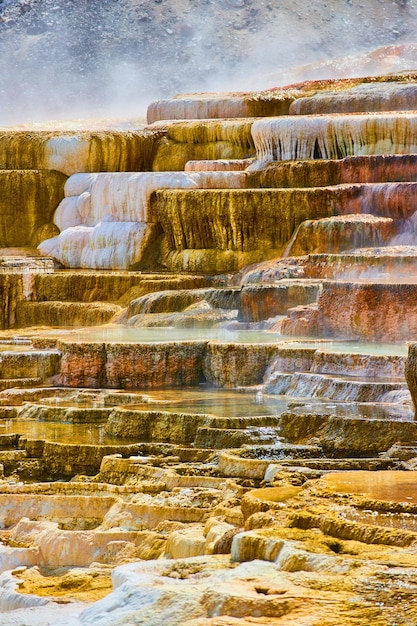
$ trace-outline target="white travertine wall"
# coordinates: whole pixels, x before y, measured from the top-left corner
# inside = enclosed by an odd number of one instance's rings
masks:
[[[400,113],[340,114],[313,116],[285,116],[273,118],[265,118],[254,122],[252,126],[252,136],[255,143],[257,159],[255,168],[270,161],[307,160],[316,158],[331,159],[338,159],[353,155],[396,154],[412,154],[417,152],[417,116],[412,112],[402,112]]]
[[[39,248],[42,253],[54,257],[66,267],[79,268],[112,269],[126,269],[141,262],[148,245],[152,243],[157,227],[155,220],[149,212],[151,194],[157,189],[240,188],[244,186],[245,176],[244,172],[222,172],[154,172],[75,174],[69,178],[65,186],[65,196],[55,212],[54,222],[62,232],[56,237],[42,242]]]

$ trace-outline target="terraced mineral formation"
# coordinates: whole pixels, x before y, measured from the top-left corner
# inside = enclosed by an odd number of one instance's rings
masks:
[[[61,232],[57,237],[43,241],[39,248],[43,254],[51,255],[66,267],[113,269],[128,269],[132,267],[143,267],[155,262],[155,254],[152,249],[157,248],[161,233],[159,222],[152,213],[150,206],[151,195],[155,190],[163,188],[196,188],[239,187],[244,184],[244,177],[237,172],[189,173],[182,172],[162,173],[142,173],[78,174],[69,178],[65,186],[65,197],[55,211],[54,222]]]
[[[151,168],[157,140],[161,133],[144,131],[101,131],[94,132],[82,131],[78,132],[62,131],[1,131],[0,136],[0,165],[2,170],[31,170],[36,169],[56,170],[68,176],[77,172],[114,171],[147,171]]]
[[[267,118],[254,122],[251,130],[257,153],[257,162],[261,164],[276,160],[305,160],[317,158],[334,159],[357,155],[396,154],[416,153],[416,130],[414,114],[406,112],[392,113],[383,113],[365,114],[353,113],[349,115],[343,114],[335,114],[319,116],[293,116],[274,118]],[[293,142],[294,135],[298,135],[300,140]]]
[[[271,624],[408,626],[417,622],[416,595],[417,496],[415,471],[417,466],[416,266],[415,235],[416,166],[413,101],[417,82],[412,72],[389,77],[310,82],[254,94],[188,95],[151,105],[148,130],[127,132],[50,131],[3,133],[0,148],[10,172],[1,174],[13,210],[0,208],[5,237],[0,256],[0,567],[0,624],[107,626],[122,624],[201,626]],[[15,198],[26,202],[21,224],[14,225]],[[6,233],[19,233],[20,239],[7,240]]]

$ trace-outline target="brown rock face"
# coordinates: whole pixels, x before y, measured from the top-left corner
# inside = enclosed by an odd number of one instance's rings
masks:
[[[206,416],[202,414],[200,415],[150,410],[148,411],[137,411],[125,408],[121,409],[114,409],[109,418],[106,427],[106,432],[117,437],[126,438],[136,438],[140,442],[165,441],[169,443],[188,444],[192,444],[196,436],[199,425],[202,424]]]
[[[273,162],[268,164],[258,172],[247,173],[248,179],[248,186],[267,188],[276,187],[280,188],[295,187],[320,187],[334,185],[354,183],[361,183],[415,181],[415,171],[417,160],[417,155],[410,154],[408,155],[384,155],[352,156],[337,160],[316,160],[281,162]]]
[[[103,387],[133,389],[145,387],[184,386],[195,385],[202,380],[202,361],[206,343],[202,342],[132,344],[78,343],[60,342],[60,348],[63,354],[60,377],[63,385],[73,387]]]
[[[311,253],[337,253],[344,250],[374,246],[375,247],[387,244],[399,233],[399,223],[392,219],[365,214],[366,215],[355,215],[337,216],[315,220],[307,220],[300,225],[286,251],[286,255],[299,256]]]
[[[398,441],[415,439],[417,434],[416,425],[414,421],[375,420],[356,418],[346,418],[328,415],[317,415],[285,413],[281,415],[281,431],[286,440],[299,444],[307,444],[319,440],[322,447],[326,453],[341,456],[348,454],[354,456],[361,454],[371,456],[387,449]]]
[[[242,321],[259,321],[280,315],[285,315],[288,309],[300,305],[310,303],[315,301],[319,293],[320,285],[317,283],[306,281],[283,281],[275,285],[250,285],[243,287],[240,300],[240,313]]]
[[[152,200],[151,213],[154,220],[160,222],[164,235],[164,251],[162,263],[172,271],[186,271],[219,272],[239,270],[246,264],[288,254],[299,254],[315,250],[314,244],[324,251],[330,251],[363,245],[387,243],[398,231],[393,219],[408,219],[413,213],[417,195],[417,184],[412,182],[398,183],[346,184],[327,187],[283,189],[171,190],[156,191]],[[305,220],[312,220],[308,230],[313,232],[313,243],[306,247],[301,240],[294,252],[287,247],[297,229]],[[315,222],[333,216],[346,216],[334,221]],[[356,221],[348,214],[373,213],[365,217],[361,215]],[[331,241],[329,247],[317,240]],[[308,237],[299,235],[304,242]],[[377,217],[391,219],[386,221]]]
[[[81,302],[68,302],[54,301],[52,302],[22,302],[17,305],[16,314],[16,322],[19,327],[47,325],[48,326],[64,326],[68,327],[85,326],[94,326],[103,324],[110,321],[116,314],[121,312],[121,307],[114,304],[103,302],[93,302],[89,303]]]
[[[309,97],[300,98],[291,105],[290,114],[306,115],[310,114],[339,113],[391,111],[415,110],[416,84],[392,83],[375,83],[356,86],[340,92],[326,92]]]
[[[304,331],[306,335],[335,336],[350,338],[360,338],[364,340],[388,342],[402,342],[417,336],[417,319],[415,303],[417,292],[417,285],[404,283],[395,284],[374,283],[370,282],[362,283],[327,281],[323,283],[323,290],[318,300],[317,307],[306,310],[305,325]],[[295,325],[291,331],[291,316],[294,321],[295,317],[295,311],[290,314],[290,318],[282,327],[282,331],[289,334],[295,334],[301,329]]]
[[[206,343],[195,342],[173,343],[164,344],[135,345],[129,344],[106,344],[107,361],[106,368],[107,379],[110,387],[120,387],[128,389],[144,387],[182,386],[196,385],[202,378],[202,358]]]
[[[63,385],[77,387],[104,387],[106,380],[105,376],[106,356],[105,345],[101,343],[92,343],[88,344],[74,343],[69,343],[65,344],[61,344],[60,348],[63,354],[61,361],[61,370],[60,375]]]
[[[16,317],[16,305],[24,297],[23,278],[22,274],[0,274],[0,289],[2,304],[0,307],[0,328],[4,329],[14,325]]]

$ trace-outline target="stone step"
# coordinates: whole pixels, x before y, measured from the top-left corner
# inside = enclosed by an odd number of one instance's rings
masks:
[[[386,451],[399,441],[414,442],[417,437],[417,424],[411,416],[407,419],[393,419],[387,418],[381,419],[354,417],[344,417],[328,414],[317,414],[299,411],[294,413],[289,411],[281,414],[281,435],[285,441],[301,445],[307,445],[319,441],[326,456],[348,457],[369,456]]]
[[[157,172],[164,171],[173,172],[182,171],[188,161],[204,159],[239,159],[251,157],[256,153],[251,133],[254,116],[219,120],[215,119],[167,120],[154,122],[148,129],[165,135],[164,141],[159,144],[154,157],[152,171]]]
[[[373,471],[391,469],[397,469],[399,462],[395,459],[382,458],[378,457],[351,458],[319,458],[313,459],[309,458],[303,459],[283,459],[277,464],[270,464],[266,471],[265,476],[265,481],[272,481],[275,474],[281,472],[283,468],[297,469],[301,470],[305,469],[314,471],[325,472],[360,470],[368,470]]]
[[[3,451],[11,449],[17,449],[20,436],[17,434],[0,434],[0,450]]]
[[[0,273],[23,273],[27,274],[46,273],[53,273],[55,270],[55,263],[53,259],[49,257],[40,256],[20,256],[12,250],[12,254],[0,256]],[[50,233],[53,234],[54,230],[50,225],[46,225],[42,230],[44,236],[48,233],[47,228],[50,227]]]
[[[349,352],[349,342],[347,342],[345,351],[337,351],[333,352],[330,343],[328,348],[323,343],[323,349],[318,348],[298,347],[296,343],[292,346],[279,347],[274,358],[271,362],[266,373],[265,381],[276,372],[308,372],[320,374],[334,375],[343,377],[350,376],[366,379],[398,379],[402,382],[404,378],[404,369],[406,357],[405,350],[399,346],[397,351],[405,354],[395,354],[395,348],[390,355],[388,347],[385,354],[355,352],[356,344],[352,343],[352,352]]]
[[[160,442],[176,444],[192,444],[197,434],[198,426],[204,423],[207,418],[206,414],[157,410],[151,408],[147,410],[138,410],[120,407],[112,410],[106,425],[106,433],[115,437],[128,438],[142,442]]]
[[[118,305],[105,302],[72,302],[49,301],[45,302],[21,302],[16,305],[16,325],[21,328],[24,327],[41,326],[62,327],[72,327],[95,326],[107,323],[116,315],[122,311],[122,307]]]
[[[112,410],[111,408],[103,407],[88,407],[66,406],[27,403],[18,410],[17,417],[20,419],[33,419],[46,422],[87,423],[92,423],[103,422],[107,420]]]
[[[361,248],[372,248],[389,245],[394,241],[408,237],[411,243],[414,239],[414,232],[413,227],[407,228],[402,221],[388,217],[381,217],[366,213],[365,214],[339,215],[313,220],[307,220],[300,224],[286,248],[285,255],[294,257],[306,255],[312,253],[334,253]]]
[[[292,103],[288,112],[292,115],[312,115],[316,114],[370,112],[415,110],[417,93],[417,87],[416,83],[392,82],[376,82],[359,84],[343,90],[331,90],[319,92],[313,95],[299,98]]]
[[[280,315],[285,315],[289,308],[300,305],[308,304],[316,301],[320,291],[321,282],[315,280],[293,279],[291,280],[283,280],[276,284],[272,285],[247,285],[242,288],[240,300],[240,319],[245,322],[257,322]]]
[[[127,316],[129,318],[135,315],[143,314],[179,312],[203,300],[207,301],[213,308],[230,309],[238,309],[240,305],[240,288],[228,288],[216,289],[212,288],[190,289],[184,290],[180,289],[156,292],[144,295],[131,301],[128,307]]]
[[[203,381],[203,359],[207,342],[196,341],[140,343],[99,342],[71,341],[64,340],[58,342],[58,347],[62,353],[60,381],[63,386],[70,387],[110,388],[131,390],[143,388],[150,388],[194,386]]]
[[[288,114],[290,106],[293,101],[295,90],[288,92],[286,98],[284,89],[277,90],[274,98],[274,92],[246,93],[194,94],[182,95],[175,98],[155,101],[148,106],[147,119],[149,124],[162,120],[173,120],[231,118],[259,117],[282,115]]]
[[[393,382],[389,379],[376,381],[371,381],[353,377],[336,377],[331,375],[311,373],[296,373],[290,374],[275,372],[265,385],[265,392],[303,398],[324,398],[346,402],[377,402],[383,401],[384,395],[393,390],[407,390],[406,382]]]
[[[0,464],[3,466],[6,473],[10,473],[14,468],[17,463],[26,459],[27,455],[26,450],[20,449],[18,450],[0,450]]]
[[[27,378],[5,379],[0,379],[0,390],[4,390],[9,389],[16,387],[25,388],[29,388],[40,385],[43,381],[38,377],[34,378]]]
[[[255,415],[233,416],[229,415],[225,416],[211,415],[206,415],[204,422],[204,426],[215,429],[234,429],[238,430],[240,429],[268,427],[279,427],[280,415]]]
[[[281,417],[274,415],[235,417],[220,417],[208,414],[157,410],[151,408],[147,410],[136,410],[132,408],[119,407],[113,410],[110,415],[105,429],[107,434],[117,437],[134,439],[142,442],[149,441],[160,441],[177,444],[186,443],[202,448],[213,447],[234,447],[239,446],[243,443],[263,443],[264,439],[276,441]],[[211,436],[222,440],[221,444],[212,446],[202,442]],[[241,440],[241,443],[226,443],[227,437]]]
[[[64,270],[66,271],[57,271],[52,274],[35,276],[33,280],[33,293],[31,299],[35,301],[43,301],[94,302],[105,301],[116,302],[128,291],[141,285],[144,280],[140,273],[114,271],[110,272],[100,271]]]
[[[219,471],[223,476],[248,478],[263,479],[268,466],[272,463],[279,463],[284,460],[290,460],[312,458],[317,458],[323,455],[320,447],[315,445],[301,445],[281,444],[273,446],[253,446],[239,450],[231,450],[221,451],[219,455]]]
[[[268,444],[273,445],[281,440],[280,426],[277,427],[265,426],[258,427],[250,426],[245,429],[227,429],[202,426],[197,429],[197,434],[194,442],[196,446],[203,448],[216,449],[239,448],[244,445],[255,445]]]
[[[75,302],[110,302],[115,303],[120,300],[127,303],[132,299],[151,292],[183,289],[206,288],[214,281],[209,277],[195,274],[147,273],[128,271],[103,271],[97,270],[93,272],[86,270],[58,270],[53,272],[34,272],[28,276],[22,272],[11,275],[0,273],[1,287],[5,294],[10,290],[16,300],[21,300],[41,302],[46,301]]]
[[[282,116],[338,112],[373,111],[388,111],[414,109],[417,89],[415,83],[406,81],[416,77],[411,72],[409,78],[405,73],[401,76],[389,75],[384,77],[314,80],[262,91],[180,94],[174,98],[155,101],[148,106],[147,119],[149,124],[161,120],[176,120]]]
[[[257,171],[246,172],[248,187],[277,188],[325,187],[331,185],[358,183],[397,182],[416,181],[415,171],[417,160],[417,154],[399,154],[397,155],[365,155],[351,156],[340,159],[320,159],[304,161],[277,161],[269,163]]]
[[[343,281],[324,281],[322,291],[317,303],[317,317],[314,323],[314,333],[318,331],[319,335],[352,337],[373,342],[402,343],[417,335],[417,320],[415,304],[417,295],[417,281],[415,276],[409,281],[401,282],[392,277],[379,279]]]
[[[297,189],[214,189],[163,190],[155,192],[152,199],[154,215],[164,229],[167,245],[162,262],[171,271],[200,271],[206,273],[237,272],[246,265],[282,256],[294,233],[302,222],[335,216],[368,213],[371,206],[374,216],[395,219],[407,219],[413,214],[417,196],[417,182],[401,183],[368,183]]]
[[[38,350],[28,349],[26,350],[5,350],[0,351],[0,379],[11,378],[39,378],[44,380],[55,374],[59,371],[60,360],[61,356],[59,350]]]
[[[0,494],[0,528],[2,529],[14,526],[23,518],[28,518],[32,520],[45,520],[59,524],[61,528],[66,527],[73,528],[93,528],[102,522],[104,516],[116,501],[115,497],[110,494],[78,493],[71,494],[65,493],[35,493],[14,493],[11,500],[10,494],[4,493]]]
[[[278,347],[276,344],[262,343],[222,343],[213,341],[208,344],[203,367],[204,376],[208,382],[220,387],[233,387],[257,385],[261,382],[269,362],[276,353]]]
[[[226,159],[200,160],[188,161],[185,165],[184,170],[186,171],[243,171],[253,163],[253,159]]]
[[[0,420],[8,420],[16,418],[18,413],[19,407],[15,406],[0,406]]]
[[[360,249],[354,251],[337,254],[309,254],[307,261],[304,265],[304,272],[306,277],[324,279],[332,279],[347,280],[357,278],[363,279],[380,277],[386,280],[392,275],[394,281],[416,278],[416,271],[417,251],[415,246],[399,245],[378,248]]]

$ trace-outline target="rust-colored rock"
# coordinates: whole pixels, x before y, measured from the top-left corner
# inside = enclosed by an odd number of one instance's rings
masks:
[[[313,281],[293,280],[283,280],[274,285],[252,285],[244,286],[241,293],[240,304],[240,313],[242,321],[259,321],[280,315],[285,315],[289,308],[310,303],[315,302],[318,296],[320,289],[319,283]]]
[[[401,230],[400,222],[386,217],[378,217],[369,214],[359,215],[336,216],[315,220],[307,220],[300,225],[285,252],[285,256],[300,256],[311,253],[337,253],[343,250],[358,248],[383,246],[390,242]]]
[[[106,383],[106,361],[107,357],[104,343],[92,343],[88,344],[82,343],[60,342],[59,347],[62,353],[60,379],[64,386],[75,387],[94,387],[92,388],[104,387]]]
[[[404,283],[384,283],[370,282],[358,283],[327,281],[323,284],[323,290],[318,300],[318,309],[322,327],[322,333],[333,336],[356,337],[367,340],[385,342],[399,342],[409,340],[417,336],[417,322],[416,307],[417,285]]]

